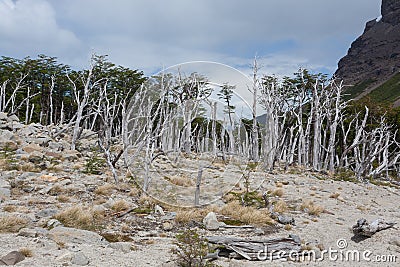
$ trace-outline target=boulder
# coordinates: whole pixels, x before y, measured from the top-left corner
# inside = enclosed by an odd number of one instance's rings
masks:
[[[49,231],[48,238],[58,243],[65,243],[65,244],[69,243],[78,244],[99,245],[103,246],[109,244],[103,237],[96,233],[90,231],[72,228],[60,226],[57,226]]]
[[[25,258],[25,257],[21,252],[17,251],[13,251],[9,253],[1,258],[0,259],[0,265],[14,265],[24,260]]]
[[[90,261],[89,260],[86,256],[86,255],[81,252],[77,252],[72,255],[71,263],[76,265],[83,266],[88,265]]]
[[[218,230],[220,226],[220,222],[218,221],[215,213],[213,212],[209,212],[205,217],[203,220],[203,223],[206,229],[209,230]]]

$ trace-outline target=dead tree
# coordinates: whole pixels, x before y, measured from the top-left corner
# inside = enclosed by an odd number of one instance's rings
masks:
[[[88,71],[86,77],[81,77],[82,81],[84,85],[83,91],[83,95],[81,95],[75,81],[71,79],[70,75],[67,72],[67,79],[71,82],[73,90],[73,95],[77,105],[76,117],[74,122],[73,131],[70,149],[75,151],[77,141],[79,137],[81,131],[80,126],[84,118],[83,113],[85,109],[89,102],[90,96],[92,92],[98,85],[103,79],[94,80],[93,74],[93,70],[95,66],[94,57],[93,57]]]

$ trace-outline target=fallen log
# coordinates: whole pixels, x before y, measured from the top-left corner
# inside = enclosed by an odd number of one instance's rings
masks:
[[[363,218],[358,220],[356,224],[352,228],[354,235],[359,236],[371,237],[373,235],[377,232],[387,229],[391,228],[397,223],[389,223],[384,221],[384,219],[378,219],[370,223],[368,223],[366,219]]]
[[[208,242],[211,244],[218,245],[219,252],[218,257],[226,257],[240,259],[245,259],[253,261],[270,260],[281,259],[286,258],[295,253],[299,253],[301,250],[300,238],[294,235],[291,235],[287,238],[270,239],[264,240],[246,239],[218,236],[207,237]]]

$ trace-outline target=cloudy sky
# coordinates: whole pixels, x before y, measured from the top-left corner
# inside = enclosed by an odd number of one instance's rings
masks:
[[[40,53],[57,57],[64,63],[80,68],[88,65],[90,53],[107,54],[114,63],[143,70],[149,75],[163,67],[194,60],[202,60],[219,62],[241,69],[247,69],[255,55],[259,57],[263,67],[263,73],[290,74],[300,67],[328,73],[334,72],[338,61],[347,51],[352,41],[362,33],[366,22],[380,15],[380,0],[249,0],[245,1],[213,0],[15,0],[0,0],[0,55],[22,58],[28,55],[34,57]]]

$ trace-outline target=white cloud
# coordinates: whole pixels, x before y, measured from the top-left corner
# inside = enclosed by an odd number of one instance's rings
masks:
[[[62,28],[57,24],[55,11],[45,0],[20,0],[16,1],[6,0],[0,0],[0,48],[3,54],[23,57],[29,55],[34,56],[41,53],[54,56],[66,56],[68,53],[81,51],[81,43],[75,34],[71,31]]]
[[[286,0],[259,0],[239,1],[217,0],[170,0],[166,1],[150,0],[67,0],[20,0],[15,3],[8,0],[0,0],[0,50],[13,56],[17,50],[20,57],[38,51],[69,59],[67,63],[82,66],[87,65],[87,54],[93,51],[103,54],[108,54],[113,62],[134,68],[144,69],[148,74],[159,68],[193,60],[205,60],[216,61],[235,66],[249,65],[256,53],[261,57],[265,73],[290,74],[301,66],[311,68],[321,68],[333,71],[339,58],[344,55],[351,42],[362,32],[365,22],[379,15],[380,0],[345,0],[327,1],[304,0],[300,1]]]

